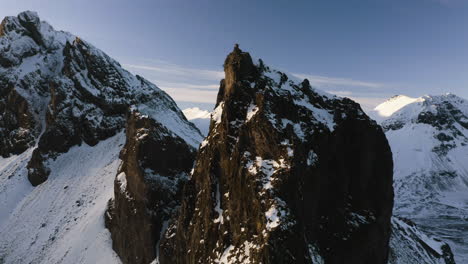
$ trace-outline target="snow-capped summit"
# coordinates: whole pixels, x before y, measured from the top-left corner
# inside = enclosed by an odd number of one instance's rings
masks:
[[[209,111],[205,110],[203,110],[197,107],[192,107],[194,108],[188,108],[183,110],[184,115],[186,116],[188,120],[196,119],[201,118],[210,118],[211,114]]]
[[[449,237],[457,259],[457,263],[468,263],[468,251],[466,247],[468,234],[460,231],[467,228],[466,219],[468,215],[468,164],[465,160],[468,156],[468,101],[453,94],[445,94],[436,96],[425,96],[417,98],[402,96],[394,97],[376,107],[376,111],[386,117],[381,123],[391,147],[394,161],[395,213],[412,219],[428,231],[441,237]]]
[[[208,110],[203,110],[197,107],[192,107],[194,108],[188,108],[183,110],[184,115],[185,115],[188,120],[195,124],[202,134],[202,135],[206,136],[208,133],[211,117],[211,112],[207,111]]]
[[[447,93],[448,94],[434,96],[428,95],[417,98],[413,98],[402,95],[393,97],[379,105],[374,110],[374,116],[376,113],[384,125],[397,122],[404,123],[426,123],[434,125],[441,128],[445,126],[449,126],[458,123],[463,126],[466,126],[468,120],[465,119],[468,114],[467,100],[459,97],[453,94]],[[383,121],[388,119],[390,121]]]
[[[378,119],[384,119],[389,117],[396,112],[407,105],[413,103],[417,101],[422,100],[421,98],[413,98],[403,95],[397,95],[392,97],[383,103],[379,105],[374,109],[375,115],[376,115]]]

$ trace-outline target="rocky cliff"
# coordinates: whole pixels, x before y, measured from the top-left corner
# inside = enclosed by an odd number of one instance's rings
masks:
[[[191,147],[182,139],[174,134],[161,124],[133,110],[128,120],[126,128],[126,143],[120,154],[122,163],[117,173],[114,186],[114,198],[110,200],[106,214],[106,226],[111,231],[114,249],[118,254],[123,263],[149,263],[155,259],[157,255],[156,249],[162,232],[167,228],[167,223],[179,204],[181,189],[187,179],[194,162],[195,154],[195,149]]]
[[[242,51],[236,46],[224,63],[226,77],[221,83],[215,111],[213,112],[209,135],[201,145],[192,176],[186,186],[178,218],[170,225],[161,242],[160,253],[160,263],[386,263],[389,250],[390,224],[393,202],[392,173],[392,154],[382,129],[364,114],[358,104],[350,100],[335,97],[312,88],[307,80],[298,81],[283,73],[269,68],[261,60],[255,64],[248,53]]]

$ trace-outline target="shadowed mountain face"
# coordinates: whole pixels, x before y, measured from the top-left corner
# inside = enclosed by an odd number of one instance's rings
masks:
[[[114,249],[124,263],[149,263],[157,257],[156,249],[162,232],[166,229],[168,221],[179,204],[181,191],[183,185],[187,179],[195,158],[195,150],[182,139],[174,135],[163,125],[137,112],[131,112],[126,128],[126,143],[120,155],[122,161],[114,185],[114,199],[110,200],[106,214],[106,227],[111,231]]]
[[[160,263],[311,263],[386,263],[389,249],[390,224],[393,202],[392,173],[392,155],[386,139],[380,127],[363,113],[359,105],[348,99],[342,99],[321,92],[312,88],[307,80],[301,81],[292,80],[286,74],[270,69],[260,61],[255,65],[249,55],[236,47],[224,63],[226,77],[221,83],[216,108],[213,112],[209,135],[201,145],[192,177],[186,186],[178,219],[170,225],[161,243]]]

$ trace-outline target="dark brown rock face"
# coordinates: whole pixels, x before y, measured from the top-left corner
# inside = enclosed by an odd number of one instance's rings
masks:
[[[2,95],[0,95],[0,127],[3,129],[0,129],[0,156],[6,157],[12,154],[20,154],[34,144],[34,140],[39,131],[35,129],[35,122],[34,117],[30,110],[28,103],[22,96],[18,94],[16,90],[5,87],[6,88],[0,88]]]
[[[186,185],[181,207],[177,221],[170,225],[161,242],[160,253],[160,263],[361,263],[387,263],[389,250],[390,224],[393,202],[392,174],[393,167],[391,151],[382,129],[363,113],[359,105],[348,99],[338,98],[313,89],[307,81],[292,81],[286,74],[272,70],[261,61],[255,66],[250,56],[236,47],[224,63],[226,79],[222,81],[208,137],[201,145],[192,177]]]
[[[106,215],[106,226],[111,232],[114,249],[124,263],[149,263],[155,259],[157,254],[156,250],[161,234],[167,227],[168,221],[179,204],[181,192],[181,188],[187,179],[195,158],[195,149],[191,147],[183,140],[172,133],[161,124],[135,111],[128,118],[126,133],[127,141],[121,153],[122,164],[117,175],[114,188],[115,198],[109,202],[109,206]]]

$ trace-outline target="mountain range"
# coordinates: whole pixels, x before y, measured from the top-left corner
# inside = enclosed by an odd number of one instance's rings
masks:
[[[26,11],[15,17],[5,17],[0,27],[0,263],[446,263],[463,263],[466,259],[466,178],[463,160],[465,152],[468,105],[464,99],[451,95],[416,98],[398,96],[380,105],[371,114],[379,123],[370,118],[355,101],[329,94],[312,87],[307,79],[300,80],[267,66],[262,60],[254,61],[251,56],[236,45],[224,62],[225,77],[221,82],[215,108],[211,113],[194,108],[181,111],[166,93],[150,82],[123,69],[119,63],[91,44],[69,33],[56,30],[34,12]]]

